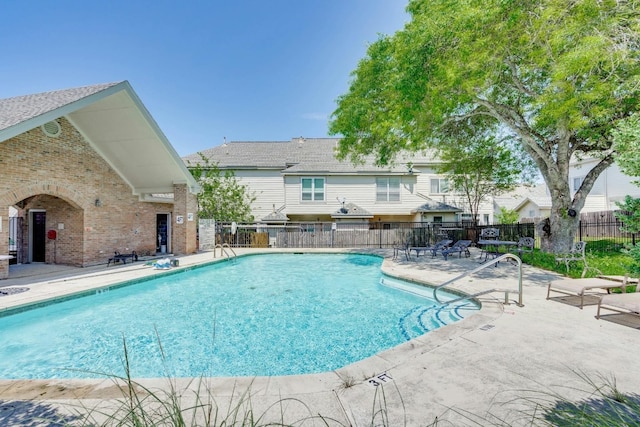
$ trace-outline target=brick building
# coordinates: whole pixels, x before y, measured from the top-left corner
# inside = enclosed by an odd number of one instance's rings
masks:
[[[128,252],[135,250],[140,255],[160,253],[189,254],[196,251],[197,205],[195,194],[198,190],[197,184],[165,136],[128,83],[124,81],[17,97],[0,100],[0,255],[14,255],[13,262],[39,262],[86,266],[107,262],[113,251]],[[9,277],[9,259],[0,259],[0,279]]]

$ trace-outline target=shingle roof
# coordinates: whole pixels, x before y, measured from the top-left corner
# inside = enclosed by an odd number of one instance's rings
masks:
[[[435,200],[430,200],[425,203],[412,211],[412,213],[435,212],[462,212],[462,209],[441,202],[433,201]]]
[[[349,161],[339,161],[335,156],[335,150],[340,138],[310,138],[304,139],[294,138],[290,141],[244,142],[231,142],[202,151],[201,154],[223,169],[242,169],[263,168],[280,170],[286,173],[293,173],[297,174],[325,172],[334,173],[364,173],[371,172],[406,173],[408,155],[401,159],[393,166],[381,167],[374,165],[374,156],[368,156],[363,164],[355,166]],[[418,154],[411,154],[411,163],[428,163],[433,162],[433,156]],[[199,153],[195,153],[182,158],[188,166],[194,165],[202,162]]]
[[[0,99],[0,131],[4,130],[36,117],[40,116],[63,106],[67,105],[120,83],[121,82],[117,82],[53,91],[2,99]]]
[[[270,223],[274,222],[278,223],[282,222],[286,222],[290,220],[286,215],[280,211],[275,209],[275,204],[273,210],[270,214],[269,214],[261,219],[261,222]]]
[[[366,210],[353,203],[346,203],[343,207],[331,214],[332,218],[372,218],[373,214]]]

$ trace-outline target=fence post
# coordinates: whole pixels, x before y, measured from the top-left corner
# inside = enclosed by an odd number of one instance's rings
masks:
[[[583,240],[582,233],[582,220],[579,220],[579,241],[582,241]]]

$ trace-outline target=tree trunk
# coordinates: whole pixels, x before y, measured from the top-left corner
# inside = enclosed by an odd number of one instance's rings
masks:
[[[544,226],[539,227],[541,239],[541,249],[546,252],[557,253],[565,253],[569,251],[574,241],[578,230],[579,222],[579,215],[570,216],[567,209],[562,209],[558,210],[552,210],[548,224],[548,228]]]

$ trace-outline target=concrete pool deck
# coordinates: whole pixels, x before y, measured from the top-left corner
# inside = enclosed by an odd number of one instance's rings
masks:
[[[571,400],[586,399],[593,390],[580,376],[584,374],[598,384],[614,379],[617,387],[623,393],[640,395],[640,370],[636,369],[640,354],[640,317],[614,314],[595,319],[595,298],[585,297],[585,307],[580,311],[577,297],[561,296],[546,300],[546,284],[559,275],[524,265],[523,270],[524,307],[515,304],[516,294],[510,294],[510,305],[503,305],[504,293],[480,297],[483,309],[459,322],[439,329],[366,359],[335,371],[318,374],[277,377],[189,379],[171,379],[172,386],[182,392],[185,403],[194,400],[192,391],[198,386],[209,391],[222,412],[240,404],[247,391],[254,418],[264,414],[262,421],[279,420],[294,424],[305,418],[318,415],[336,420],[328,425],[429,425],[437,419],[445,425],[486,425],[498,419],[506,425],[530,425],[531,418],[521,412],[533,407],[522,399],[534,392],[555,393]],[[123,395],[112,379],[99,380],[0,380],[0,425],[52,425],[46,420],[57,415],[72,420],[74,411],[117,406]],[[62,297],[66,294],[82,292],[163,273],[138,262],[119,266],[77,269],[60,266],[34,266],[42,270],[22,274],[12,269],[10,279],[0,281],[0,291],[15,288],[29,288],[25,291],[0,297],[0,311]],[[391,250],[353,250],[360,253],[372,253],[384,256],[383,272],[410,280],[438,284],[478,266],[478,253],[474,250],[470,259],[454,257],[446,261],[428,256],[391,259]],[[497,287],[517,289],[517,267],[510,262],[501,262],[460,281],[454,288],[467,292]],[[180,269],[212,261],[212,252],[179,257]],[[139,379],[140,384],[153,390],[169,389],[169,379]],[[279,250],[236,249],[238,254],[283,252]],[[385,409],[373,420],[383,395]],[[309,420],[303,425],[326,425],[324,420]],[[296,252],[316,252],[312,250],[291,249]],[[551,395],[536,396],[549,401]],[[384,385],[377,388],[373,381]]]

